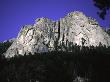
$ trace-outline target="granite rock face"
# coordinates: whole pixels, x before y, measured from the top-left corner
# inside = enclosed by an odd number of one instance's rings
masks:
[[[102,29],[98,24],[95,19],[89,18],[91,17],[87,17],[81,12],[77,11],[69,13],[67,16],[66,16],[58,21],[54,21],[47,18],[38,18],[35,23],[34,25],[25,25],[21,30],[18,35],[18,36],[11,46],[7,51],[5,54],[6,57],[13,57],[14,55],[21,54],[21,55],[28,54],[30,51],[33,55],[35,52],[39,53],[46,52],[54,50],[59,50],[58,46],[60,49],[65,50],[64,46],[68,47],[76,44],[82,46],[99,46],[99,44],[103,45],[110,46],[110,36],[105,32]]]

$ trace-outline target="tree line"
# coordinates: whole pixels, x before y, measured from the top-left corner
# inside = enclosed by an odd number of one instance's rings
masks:
[[[110,72],[110,47],[102,46],[96,47],[92,46],[88,47],[82,47],[75,45],[73,46],[72,47],[72,52],[66,51],[54,51],[43,53],[35,53],[33,56],[31,53],[28,55],[25,54],[24,56],[20,55],[10,58],[6,58],[2,55],[0,55],[0,82],[109,82]]]

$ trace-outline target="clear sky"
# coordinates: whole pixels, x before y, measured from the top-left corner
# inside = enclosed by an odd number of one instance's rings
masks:
[[[100,26],[106,27],[109,26],[110,22],[109,20],[110,16],[109,14],[107,15],[106,20],[103,20],[98,17],[97,13],[98,9],[93,5],[93,1],[91,0],[0,0],[0,41],[9,40],[7,39],[16,38],[18,34],[18,33],[23,25],[32,24],[36,23],[35,22],[35,19],[38,18],[42,17],[46,17],[50,18],[54,20],[58,20],[59,18],[63,17],[68,13],[74,11],[81,11],[87,16],[93,17],[94,18],[99,22]]]

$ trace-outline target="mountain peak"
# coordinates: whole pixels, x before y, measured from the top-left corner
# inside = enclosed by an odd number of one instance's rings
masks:
[[[76,16],[74,15],[79,16],[83,16],[84,15],[83,12],[77,11],[72,12],[68,13],[69,16]]]
[[[45,18],[40,18],[36,19],[36,21],[34,25],[27,25],[22,28],[18,35],[18,36],[11,46],[7,51],[5,54],[6,57],[13,57],[15,55],[20,54],[22,55],[27,54],[31,52],[33,55],[35,52],[39,53],[57,50],[61,50],[65,51],[66,50],[65,47],[69,47],[76,44],[82,46],[99,46],[99,44],[105,45],[106,46],[110,46],[110,36],[105,32],[102,29],[95,20],[89,17],[85,16],[82,12],[77,11],[69,13],[67,16],[66,16],[58,21],[52,21],[51,19]]]

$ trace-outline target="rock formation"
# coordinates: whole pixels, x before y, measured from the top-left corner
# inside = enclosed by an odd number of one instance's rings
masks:
[[[47,18],[38,18],[36,21],[34,25],[27,25],[23,26],[23,27],[19,33],[18,36],[11,46],[7,51],[5,54],[6,57],[11,57],[18,54],[25,55],[23,54],[28,54],[30,51],[33,55],[33,53],[38,52],[36,53],[46,52],[54,50],[59,49],[58,46],[59,48],[64,50],[66,48],[64,48],[65,46],[68,47],[76,44],[82,46],[99,46],[99,44],[106,45],[106,46],[110,46],[110,36],[105,32],[102,29],[98,24],[95,19],[89,18],[91,17],[87,17],[81,12],[77,11],[69,13],[67,16],[66,16],[58,21],[54,21]]]

